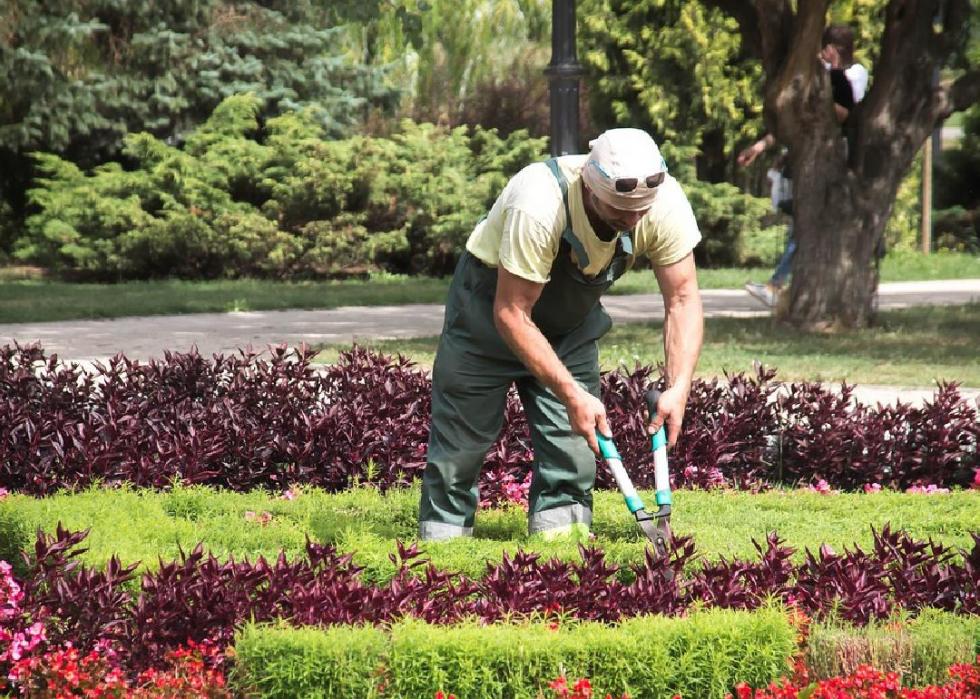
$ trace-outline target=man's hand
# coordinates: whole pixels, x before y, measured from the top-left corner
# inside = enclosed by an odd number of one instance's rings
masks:
[[[737,157],[737,163],[739,166],[746,167],[755,161],[757,158],[765,149],[762,145],[762,141],[757,141],[750,146],[742,150]]]
[[[676,385],[662,393],[657,404],[657,414],[652,416],[647,428],[648,434],[653,435],[666,424],[668,445],[672,448],[677,442],[685,413],[688,394],[684,386]]]
[[[741,151],[738,155],[736,159],[738,165],[744,167],[751,165],[760,155],[773,145],[775,141],[771,134],[767,134],[756,142]]]
[[[566,402],[566,408],[572,430],[585,438],[594,453],[600,454],[598,442],[596,435],[597,430],[606,437],[612,437],[607,421],[605,408],[602,401],[580,387]]]

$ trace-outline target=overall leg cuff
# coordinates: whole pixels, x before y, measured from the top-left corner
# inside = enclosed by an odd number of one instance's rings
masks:
[[[590,509],[580,504],[572,504],[535,512],[529,514],[528,527],[530,534],[548,534],[577,533],[583,530],[587,532],[592,522],[592,513]]]
[[[421,521],[419,524],[419,536],[421,540],[433,541],[436,540],[446,540],[461,537],[472,537],[473,533],[473,528],[433,521]]]

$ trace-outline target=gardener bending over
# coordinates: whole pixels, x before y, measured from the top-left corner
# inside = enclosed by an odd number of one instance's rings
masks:
[[[635,129],[613,129],[591,142],[589,155],[564,156],[528,166],[510,180],[485,219],[477,224],[456,267],[445,311],[445,320],[433,371],[432,422],[420,507],[420,537],[429,540],[471,535],[478,500],[477,479],[488,450],[501,430],[509,385],[516,384],[528,420],[535,457],[529,496],[529,532],[550,537],[557,534],[587,535],[592,517],[592,492],[598,447],[595,431],[611,437],[599,391],[598,340],[611,328],[611,321],[598,299],[642,254],[650,259],[665,303],[666,389],[648,429],[653,432],[666,422],[669,445],[676,443],[702,341],[703,320],[692,250],[701,238],[690,204],[648,133]]]

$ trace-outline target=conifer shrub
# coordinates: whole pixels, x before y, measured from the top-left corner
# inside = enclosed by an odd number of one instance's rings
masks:
[[[110,162],[87,172],[53,153],[38,153],[34,161],[40,176],[28,194],[35,213],[26,220],[26,232],[14,245],[15,258],[42,265],[67,277],[102,280],[178,277],[192,279],[244,276],[289,279],[353,275],[376,271],[441,275],[451,272],[465,239],[512,174],[544,154],[544,141],[517,130],[504,138],[480,127],[449,129],[404,121],[390,138],[361,136],[333,140],[316,111],[289,112],[259,123],[262,101],[252,93],[228,97],[178,147],[146,133],[129,133],[122,143],[128,167]]]

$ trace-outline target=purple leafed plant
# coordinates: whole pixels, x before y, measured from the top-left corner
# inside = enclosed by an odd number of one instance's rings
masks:
[[[383,489],[408,485],[424,471],[431,405],[429,376],[403,357],[390,358],[355,346],[334,365],[315,368],[311,350],[276,348],[265,356],[249,351],[230,356],[168,353],[163,360],[144,363],[117,356],[90,372],[63,366],[37,346],[0,346],[0,488],[39,495],[100,482],[164,488],[175,480],[245,490],[258,487],[285,490],[292,484],[309,484],[335,492],[365,482]],[[905,405],[868,407],[854,403],[849,385],[838,394],[813,382],[779,387],[773,370],[758,368],[754,376],[738,374],[693,384],[682,434],[670,457],[673,486],[707,488],[721,486],[756,489],[775,483],[814,483],[825,480],[830,487],[859,490],[871,482],[902,489],[912,486],[969,486],[980,466],[978,410],[959,396],[956,384],[941,384],[934,400],[920,409]],[[645,391],[660,380],[655,369],[640,366],[603,373],[601,392],[618,447],[637,486],[653,487],[653,465],[646,425]],[[526,421],[514,391],[507,401],[503,430],[487,456],[480,483],[482,500],[490,505],[511,498],[527,476],[532,456]],[[597,487],[615,487],[605,468],[597,463]]]

